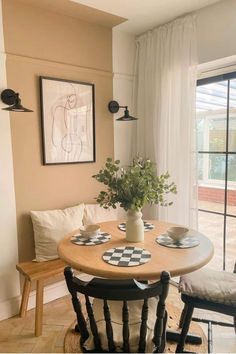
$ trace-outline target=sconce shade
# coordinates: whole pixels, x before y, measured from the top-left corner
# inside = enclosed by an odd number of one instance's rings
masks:
[[[118,112],[120,108],[125,108],[124,115],[116,120],[119,121],[128,121],[137,120],[139,119],[132,116],[130,116],[128,108],[128,106],[120,106],[118,102],[116,101],[110,101],[108,105],[108,110],[112,113],[116,113]]]
[[[19,93],[17,93],[10,89],[4,89],[1,94],[1,98],[2,102],[10,106],[2,109],[7,111],[22,112],[33,112],[33,111],[22,106],[20,96],[19,98]]]
[[[129,115],[129,110],[126,108],[125,107],[124,115],[121,117],[115,120],[120,121],[128,121],[137,120],[139,119]]]

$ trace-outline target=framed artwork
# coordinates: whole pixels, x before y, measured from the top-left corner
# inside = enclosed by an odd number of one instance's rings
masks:
[[[85,163],[91,162],[95,162],[95,119],[94,96],[94,84],[88,83],[65,80],[40,76],[40,82],[41,104],[42,134],[43,150],[43,165],[58,164]]]

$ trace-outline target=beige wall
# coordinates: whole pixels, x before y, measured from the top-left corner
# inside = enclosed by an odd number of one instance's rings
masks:
[[[118,101],[122,105],[128,105],[129,109],[131,115],[135,116],[133,104],[133,91],[134,71],[135,49],[135,36],[131,34],[120,31],[115,27],[113,30],[113,38],[112,42],[113,50],[113,70],[114,74],[113,81],[113,93],[114,99]],[[116,121],[123,113],[123,109],[120,109],[118,113],[114,115],[114,148],[115,158],[120,160],[123,165],[128,165],[133,157],[133,140],[135,136],[137,121],[124,122]]]
[[[11,135],[9,114],[7,111],[3,111],[4,104],[0,101],[0,185],[0,244],[1,242],[0,252],[0,320],[10,317],[13,313],[17,313],[19,306],[19,301],[15,300],[19,298],[20,290],[19,277],[16,270],[15,265],[18,260],[17,233],[16,226],[15,198],[13,174],[13,165],[12,152]],[[0,0],[0,87],[1,91],[7,86],[5,61],[6,61],[3,37],[2,14],[2,4]]]
[[[34,257],[32,227],[28,213],[31,210],[41,210],[66,207],[82,202],[92,202],[101,187],[91,177],[101,166],[107,156],[113,156],[113,121],[107,109],[107,103],[112,97],[112,62],[111,29],[50,11],[45,8],[39,8],[26,4],[20,0],[3,0],[3,20],[7,58],[7,75],[8,87],[20,92],[22,100],[24,105],[33,109],[35,113],[11,113],[11,122],[17,221],[19,249],[19,257],[21,261],[30,259]],[[42,166],[42,151],[40,117],[39,75],[95,83],[96,137],[96,163],[49,166]]]
[[[234,55],[236,55],[236,43],[235,39],[236,27],[235,15],[236,13],[236,0],[222,0],[212,5],[197,11],[197,39],[198,49],[199,63],[204,63],[227,57]]]

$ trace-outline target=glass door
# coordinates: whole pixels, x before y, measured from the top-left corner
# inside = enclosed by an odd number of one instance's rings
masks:
[[[206,79],[198,80],[196,103],[197,113],[198,167],[198,174],[199,230],[211,239],[215,248],[215,254],[212,260],[209,264],[213,269],[232,271],[236,260],[236,72]]]

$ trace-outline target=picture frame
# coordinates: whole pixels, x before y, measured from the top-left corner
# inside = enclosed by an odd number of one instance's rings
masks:
[[[84,163],[96,162],[95,152],[95,102],[94,93],[95,89],[94,84],[49,77],[44,76],[40,76],[41,121],[42,129],[43,165],[67,164]]]

